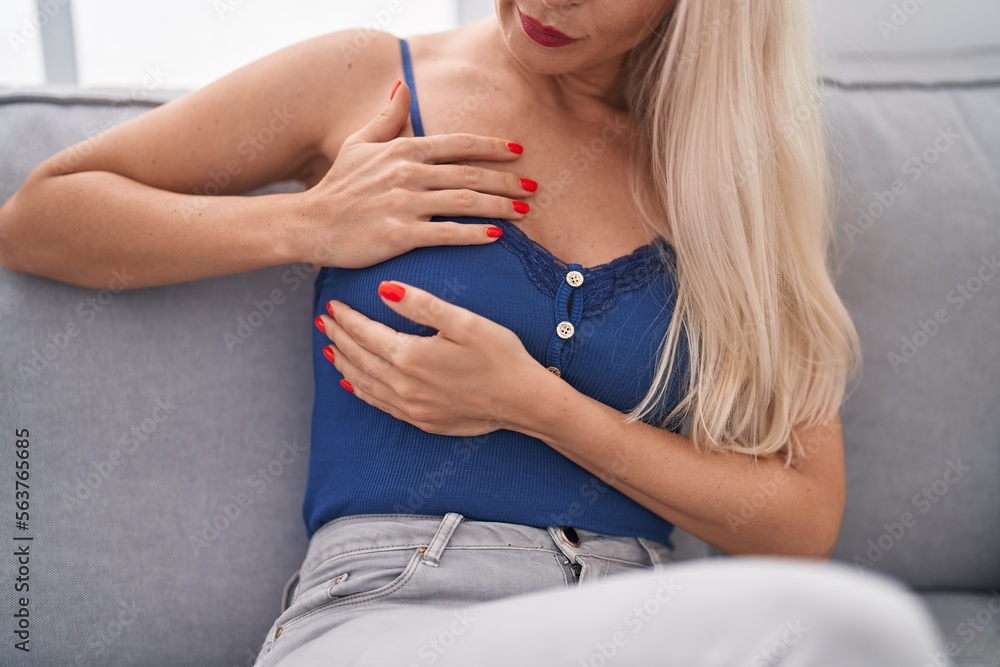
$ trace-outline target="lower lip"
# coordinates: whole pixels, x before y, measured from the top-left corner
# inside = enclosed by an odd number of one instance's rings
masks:
[[[556,47],[568,45],[578,40],[572,38],[561,37],[550,35],[543,32],[527,20],[518,7],[518,12],[521,24],[525,33],[532,39],[543,46],[550,47]]]

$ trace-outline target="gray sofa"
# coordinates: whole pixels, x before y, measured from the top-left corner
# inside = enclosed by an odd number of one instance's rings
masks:
[[[5,512],[14,506],[14,429],[28,429],[30,445],[30,527],[18,532],[9,517],[0,523],[0,537],[8,552],[15,533],[30,536],[30,655],[15,651],[8,628],[19,606],[9,590],[0,600],[3,634],[0,665],[249,666],[278,610],[282,586],[305,554],[306,542],[300,511],[306,470],[312,390],[310,359],[312,275],[296,265],[140,291],[120,290],[132,266],[108,274],[108,290],[84,289],[0,269],[0,429],[4,443],[0,495]],[[956,666],[1000,665],[1000,271],[995,263],[1000,247],[1000,57],[986,53],[913,60],[902,57],[829,63],[824,86],[840,200],[837,236],[843,259],[838,286],[860,331],[867,368],[843,409],[849,485],[846,514],[834,558],[898,577],[920,592],[940,623]],[[123,91],[51,89],[0,91],[0,202],[8,199],[35,165],[58,150],[179,93],[159,93],[137,101]],[[677,559],[710,556],[707,545],[681,533]],[[9,554],[0,560],[5,583],[16,568]]]

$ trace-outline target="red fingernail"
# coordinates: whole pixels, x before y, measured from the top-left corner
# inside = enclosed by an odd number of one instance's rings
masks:
[[[513,142],[507,142],[507,146],[510,151],[516,154],[519,154],[523,153],[523,148],[520,144]]]
[[[340,383],[342,387],[349,391],[353,393],[354,389],[350,382],[345,378],[341,379]]]
[[[382,296],[390,300],[398,302],[404,297],[405,289],[401,286],[387,282],[382,282],[379,286],[378,293]]]
[[[335,354],[332,348],[328,346],[323,348],[323,354],[328,360],[331,364],[335,362]]]
[[[322,318],[319,316],[317,316],[314,321],[316,326],[322,333],[326,333],[325,331],[325,327]]]
[[[326,305],[326,309],[328,313],[331,317],[334,317],[334,312],[332,306],[332,305],[329,301]]]
[[[502,236],[503,232],[501,228],[494,226],[487,228],[486,232],[489,237],[497,238]]]
[[[401,80],[397,80],[391,92],[390,96],[390,100],[392,100],[397,90],[401,84]]]
[[[528,212],[530,208],[528,204],[522,201],[513,201],[512,204],[514,210],[518,213],[524,214]]]
[[[522,188],[530,192],[535,192],[537,189],[537,182],[531,179],[521,178],[520,183]]]

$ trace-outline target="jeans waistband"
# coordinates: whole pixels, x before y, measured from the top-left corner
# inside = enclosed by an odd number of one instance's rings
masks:
[[[503,522],[470,520],[457,513],[442,515],[390,514],[359,514],[340,517],[323,525],[312,537],[301,571],[307,572],[332,557],[358,550],[363,550],[426,546],[424,562],[433,566],[441,556],[445,547],[476,547],[560,549],[572,562],[579,554],[652,566],[672,561],[672,550],[665,544],[641,537],[611,536],[584,529],[559,526],[539,527]]]

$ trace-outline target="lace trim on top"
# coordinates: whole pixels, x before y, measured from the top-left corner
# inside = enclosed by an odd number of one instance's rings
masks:
[[[595,316],[611,308],[617,296],[628,291],[645,287],[666,270],[674,277],[675,255],[672,247],[663,237],[658,237],[654,242],[640,247],[629,254],[596,266],[583,268],[584,282],[582,287],[586,290],[582,317]],[[511,221],[501,218],[488,219],[502,228],[504,233],[496,242],[503,245],[520,259],[531,281],[546,295],[554,298],[558,287],[563,282],[569,269],[567,264],[529,237]],[[665,251],[669,265],[665,265],[659,250],[661,246]]]

